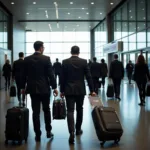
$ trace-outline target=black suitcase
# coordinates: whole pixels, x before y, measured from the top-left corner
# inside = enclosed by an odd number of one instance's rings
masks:
[[[150,96],[150,82],[148,82],[146,86],[146,90],[145,93],[146,91],[146,96]]]
[[[114,97],[114,88],[113,84],[108,84],[107,91],[106,95],[108,96],[106,97]]]
[[[18,144],[21,144],[24,139],[26,143],[27,142],[29,126],[29,109],[24,107],[14,107],[9,109],[8,108],[6,118],[6,122],[5,137],[6,137],[5,144],[9,144],[8,143],[9,140],[14,141],[12,142],[18,141]]]
[[[65,119],[66,117],[66,107],[65,100],[63,99],[57,99],[53,101],[53,119],[57,119],[57,120],[61,119]]]
[[[123,130],[118,117],[114,108],[108,107],[97,106],[93,109],[92,113],[92,117],[96,132],[97,136],[100,141],[102,141],[101,146],[103,146],[106,141],[109,141],[114,140],[116,144],[117,143],[119,142],[121,137],[123,133]]]
[[[16,88],[13,84],[10,88],[10,97],[16,97]]]

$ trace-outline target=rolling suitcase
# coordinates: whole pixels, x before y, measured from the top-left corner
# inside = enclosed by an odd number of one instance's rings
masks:
[[[16,89],[15,85],[12,85],[10,88],[10,97],[16,97]]]
[[[97,136],[100,141],[102,141],[101,146],[103,146],[106,141],[114,140],[116,144],[117,143],[119,142],[121,137],[123,133],[123,130],[118,117],[114,108],[109,107],[97,106],[93,109],[92,113],[92,117],[96,132]]]
[[[107,91],[106,95],[108,96],[106,97],[114,97],[114,88],[113,84],[108,84]]]
[[[148,82],[146,86],[146,90],[145,93],[146,91],[146,96],[150,96],[150,82]]]
[[[53,106],[53,119],[57,119],[57,120],[61,119],[65,119],[66,117],[66,107],[65,100],[63,99],[56,99],[55,101],[54,99]]]
[[[27,142],[29,126],[29,109],[24,107],[18,106],[16,107],[14,107],[7,110],[6,119],[6,123],[5,136],[6,140],[5,141],[5,145],[6,143],[7,145],[9,140],[14,141],[12,142],[18,141],[18,144],[21,144],[24,139],[26,143]]]

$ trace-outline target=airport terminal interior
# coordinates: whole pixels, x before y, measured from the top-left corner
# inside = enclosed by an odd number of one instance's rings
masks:
[[[150,98],[146,96],[146,101],[145,106],[139,106],[138,103],[140,102],[139,93],[136,83],[132,80],[130,85],[128,82],[126,71],[126,66],[130,59],[134,65],[137,63],[137,58],[142,53],[150,70],[150,0],[0,0],[0,150],[62,150],[96,150],[100,149],[111,150],[150,150]],[[68,142],[69,134],[67,124],[67,119],[63,120],[52,120],[52,131],[54,134],[54,138],[50,140],[46,138],[43,113],[41,107],[41,116],[40,114],[42,134],[40,143],[35,141],[35,134],[33,129],[32,116],[31,99],[29,95],[27,95],[27,106],[29,109],[29,134],[27,143],[23,143],[19,145],[11,142],[7,145],[5,145],[5,126],[7,109],[11,108],[18,105],[17,97],[9,97],[9,91],[5,91],[5,83],[2,70],[6,60],[9,59],[11,66],[16,59],[18,59],[18,53],[23,52],[27,56],[31,55],[35,52],[33,46],[34,42],[39,40],[44,42],[44,55],[49,56],[53,65],[57,57],[61,63],[64,59],[71,57],[70,51],[72,46],[76,45],[80,47],[80,53],[79,57],[86,59],[88,61],[94,57],[96,57],[98,63],[104,58],[109,68],[111,62],[112,62],[114,54],[118,54],[120,60],[123,64],[125,72],[125,76],[121,83],[121,95],[120,93],[121,102],[114,98],[111,99],[107,97],[106,93],[108,84],[108,78],[106,78],[105,87],[99,88],[98,95],[104,106],[114,107],[118,115],[124,131],[119,144],[114,144],[113,140],[105,143],[104,147],[101,147],[100,142],[96,134],[91,114],[93,107],[91,107],[88,96],[89,90],[88,85],[86,88],[87,94],[84,101],[83,125],[82,126],[83,134],[75,137],[75,144],[71,146]],[[51,94],[50,102],[51,112],[54,98]],[[57,88],[59,91],[59,84]]]

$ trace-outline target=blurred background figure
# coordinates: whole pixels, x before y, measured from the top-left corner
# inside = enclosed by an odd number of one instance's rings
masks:
[[[89,60],[88,65],[90,69],[92,62],[89,58]]]
[[[10,61],[7,59],[3,67],[3,75],[5,78],[5,88],[6,92],[8,88],[9,90],[10,84],[10,80],[11,72],[11,68]]]
[[[105,78],[107,77],[108,69],[107,64],[106,64],[104,59],[101,59],[100,69],[101,71],[102,81],[103,89],[105,85]]]
[[[134,66],[131,60],[130,60],[128,64],[126,65],[126,69],[129,82],[129,84],[131,84],[132,74],[133,74]]]
[[[55,72],[56,83],[57,81],[57,75],[58,77],[58,85],[60,85],[60,79],[61,67],[62,67],[61,63],[60,63],[58,58],[56,58],[56,62],[53,64],[54,74]]]

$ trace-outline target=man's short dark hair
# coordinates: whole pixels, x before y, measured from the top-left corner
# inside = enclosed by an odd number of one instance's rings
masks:
[[[114,59],[118,59],[118,54],[115,54],[114,57]]]
[[[77,46],[73,46],[71,49],[71,54],[79,54],[80,50],[81,49]]]
[[[102,61],[100,62],[105,63],[105,60],[103,59],[100,60]]]
[[[95,57],[93,57],[93,61],[96,62],[97,58]]]
[[[44,43],[41,41],[37,41],[34,43],[34,47],[35,51],[37,51],[42,47]]]
[[[24,57],[24,53],[22,52],[19,53],[19,58]]]
[[[56,62],[57,61],[60,59],[56,58]]]

